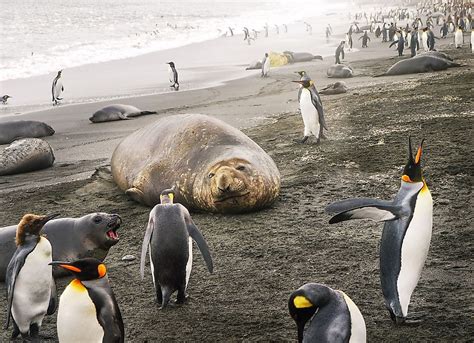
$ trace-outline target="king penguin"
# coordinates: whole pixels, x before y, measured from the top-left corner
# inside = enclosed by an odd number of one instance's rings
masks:
[[[60,98],[62,92],[64,91],[64,87],[60,79],[62,74],[62,70],[60,70],[57,75],[54,79],[52,85],[52,99],[53,105],[58,105],[60,100],[62,100],[61,96]]]
[[[51,265],[56,265],[70,271],[75,277],[65,289],[60,298],[57,321],[57,329],[59,342],[86,342],[90,343],[109,342],[119,343],[124,342],[124,326],[120,310],[113,292],[109,284],[106,266],[100,261],[94,258],[85,258],[71,262],[52,261]]]
[[[338,290],[334,290],[324,285],[316,283],[309,283],[304,285],[290,295],[288,304],[290,316],[296,321],[298,332],[298,342],[345,342],[362,343],[366,342],[366,327],[364,319],[360,311],[354,302],[343,292]],[[305,330],[305,327],[308,320],[310,322]]]
[[[267,52],[265,55],[262,61],[262,71],[261,76],[263,77],[267,77],[270,69],[270,59]]]
[[[140,272],[143,280],[146,254],[149,249],[151,271],[157,299],[161,310],[168,305],[171,295],[177,290],[177,303],[184,303],[186,299],[186,291],[192,268],[192,239],[195,240],[204,258],[209,272],[213,273],[213,263],[207,243],[199,230],[194,223],[187,209],[179,203],[173,204],[174,192],[171,188],[163,191],[160,196],[160,203],[153,208],[149,215],[149,219],[142,246]]]
[[[10,318],[13,318],[13,328],[12,339],[21,334],[24,339],[30,338],[34,341],[38,340],[39,330],[45,315],[54,313],[56,309],[56,291],[55,284],[52,274],[52,268],[49,264],[52,260],[52,248],[50,242],[40,234],[44,224],[58,215],[41,216],[30,214],[25,214],[17,227],[16,238],[17,248],[7,268],[6,279],[8,300],[7,305],[7,321],[4,329],[8,329]]]
[[[386,306],[393,321],[398,324],[408,323],[416,323],[420,321],[414,313],[408,318],[408,309],[411,297],[420,277],[429,250],[432,231],[432,221],[433,201],[425,180],[422,175],[421,162],[423,140],[419,147],[415,158],[413,158],[410,137],[409,144],[408,160],[401,178],[401,186],[393,201],[387,201],[364,198],[343,200],[330,205],[325,209],[330,213],[338,213],[329,220],[330,224],[353,219],[368,219],[385,222],[380,245],[380,273],[382,290]]]
[[[455,47],[457,48],[461,48],[463,44],[463,32],[461,27],[458,27],[458,28],[455,33],[454,37],[455,43]]]
[[[175,66],[174,62],[168,62],[168,71],[170,86],[172,89],[173,87],[175,91],[178,91],[179,89],[178,73],[175,67]]]
[[[7,95],[3,95],[1,98],[2,104],[6,105],[8,101],[9,98],[13,98],[11,96]]]
[[[292,81],[301,85],[298,94],[298,99],[301,113],[304,124],[304,134],[303,139],[297,142],[301,143],[305,143],[311,134],[317,138],[317,144],[320,144],[321,132],[321,126],[325,127],[324,116],[322,121],[319,117],[323,116],[323,109],[319,95],[315,90],[314,83],[307,75],[303,75],[300,81]]]

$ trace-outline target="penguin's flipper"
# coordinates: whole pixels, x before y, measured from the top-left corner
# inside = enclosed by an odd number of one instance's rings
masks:
[[[149,221],[148,223],[142,245],[141,259],[140,264],[140,273],[142,280],[144,277],[144,273],[145,261],[148,248],[154,228],[154,221],[151,213],[150,215]]]
[[[47,315],[51,315],[55,313],[56,310],[58,305],[57,296],[57,291],[55,281],[53,276],[51,284],[51,293],[49,305],[47,311]]]
[[[353,219],[370,219],[376,221],[389,221],[398,218],[402,215],[402,206],[394,206],[392,202],[388,201],[366,198],[361,198],[357,199],[348,199],[333,203],[326,207],[326,211],[331,214],[334,213],[338,213],[330,219],[329,223],[332,224]]]
[[[314,88],[309,90],[314,94],[312,94],[311,99],[313,104],[317,110],[318,114],[318,119],[320,124],[324,129],[328,130],[325,120],[324,116],[324,112],[321,100],[319,95],[316,89]]]
[[[199,230],[193,221],[187,209],[183,206],[185,213],[185,220],[187,229],[189,234],[194,240],[197,244],[202,255],[206,263],[208,269],[211,274],[213,271],[213,263],[211,255],[207,243]]]
[[[8,329],[10,321],[11,315],[11,310],[14,294],[15,285],[16,279],[23,266],[28,255],[33,251],[36,246],[37,242],[37,238],[31,236],[26,238],[24,243],[16,250],[7,268],[6,276],[5,280],[7,287],[7,318],[5,326],[5,330]]]
[[[393,42],[392,42],[389,47],[390,48],[394,45],[398,43],[398,40],[397,40]]]
[[[298,91],[298,104],[300,101],[301,95],[303,87],[300,87]]]

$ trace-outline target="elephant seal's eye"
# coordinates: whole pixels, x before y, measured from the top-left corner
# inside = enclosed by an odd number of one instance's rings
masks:
[[[245,166],[241,165],[239,165],[236,169],[240,171],[242,171],[246,169]]]
[[[94,216],[94,220],[93,218],[94,223],[98,224],[98,223],[102,222],[102,218],[100,216],[96,216],[95,218]]]
[[[214,177],[215,174],[213,173],[209,173],[208,176],[209,180],[210,179],[213,177]]]

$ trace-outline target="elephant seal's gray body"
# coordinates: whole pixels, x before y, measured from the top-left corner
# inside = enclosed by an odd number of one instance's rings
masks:
[[[333,83],[327,86],[319,91],[320,94],[329,95],[339,94],[346,93],[348,89],[348,88],[345,83],[346,82],[340,81]]]
[[[148,111],[143,111],[135,107],[130,105],[114,104],[115,105],[110,105],[103,108],[94,113],[89,119],[91,122],[96,123],[121,120],[127,120],[133,117],[150,114],[155,114],[158,112]]]
[[[12,121],[0,123],[0,144],[9,144],[14,141],[18,139],[27,138],[36,138],[50,136],[55,133],[54,129],[45,123],[37,121],[28,121],[20,120],[18,121]]]
[[[451,67],[459,67],[460,64],[455,63],[446,59],[437,57],[430,54],[422,54],[424,55],[419,55],[412,58],[402,60],[396,63],[385,73],[380,75],[376,75],[376,77],[382,76],[393,75],[400,75],[418,73],[422,73],[434,71],[438,71],[445,70]]]
[[[349,66],[348,66],[341,64],[337,64],[330,66],[327,70],[327,76],[330,78],[349,78],[353,76],[353,69]]]

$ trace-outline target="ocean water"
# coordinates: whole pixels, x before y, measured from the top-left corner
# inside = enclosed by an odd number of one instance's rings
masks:
[[[288,24],[303,18],[323,14],[336,8],[342,8],[343,4],[337,1],[330,4],[323,0],[228,1],[208,0],[164,1],[150,0],[0,0],[0,29],[2,36],[0,43],[0,81],[42,75],[62,69],[88,64],[136,56],[150,52],[172,48],[215,38],[228,32],[228,26],[234,28],[236,34],[240,34],[244,26],[262,31],[266,22],[273,31],[275,24]]]

